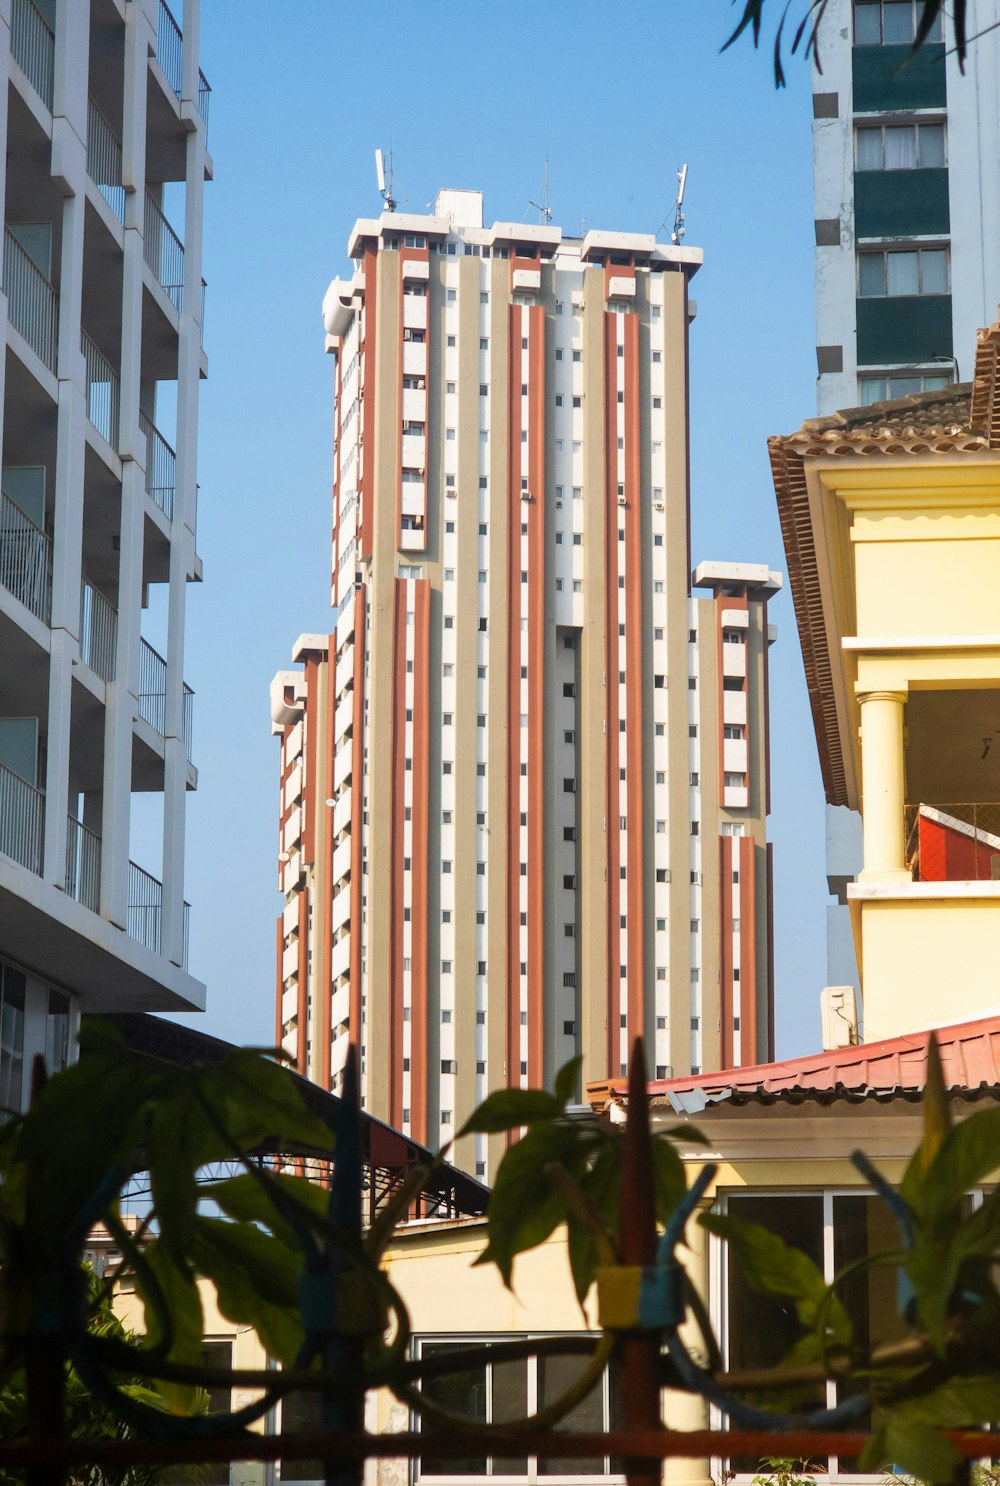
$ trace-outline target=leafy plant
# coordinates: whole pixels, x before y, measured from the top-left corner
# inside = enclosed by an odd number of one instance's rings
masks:
[[[960,69],[964,71],[969,41],[976,39],[967,37],[967,0],[951,0],[950,10],[945,11],[944,0],[923,0],[910,57],[914,56],[923,45],[939,17],[949,16]],[[804,0],[804,9],[792,37],[789,52],[793,57],[801,49],[804,60],[812,60],[821,72],[817,47],[819,31],[829,0]],[[755,49],[759,47],[764,17],[765,0],[745,0],[740,20],[722,48],[724,52],[749,29]],[[775,87],[780,89],[786,85],[784,66],[785,26],[792,8],[792,0],[785,0],[774,37],[772,58]]]
[[[752,1478],[754,1486],[815,1486],[815,1472],[820,1468],[807,1459],[787,1457],[762,1457],[759,1462],[760,1472]]]

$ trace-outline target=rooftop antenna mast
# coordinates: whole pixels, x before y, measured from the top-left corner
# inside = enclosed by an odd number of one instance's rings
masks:
[[[386,211],[391,212],[395,211],[397,203],[393,193],[393,177],[392,150],[388,154],[388,170],[386,170],[385,158],[382,149],[378,147],[375,151],[375,165],[377,182],[379,193],[384,202]]]
[[[674,222],[671,234],[671,242],[676,246],[680,245],[685,234],[685,217],[683,211],[683,204],[688,168],[686,163],[677,168],[677,193],[674,210]]]
[[[545,161],[545,169],[541,193],[541,202],[537,202],[533,199],[529,201],[529,207],[539,211],[539,219],[540,225],[546,225],[551,222],[553,213],[549,203],[549,158],[546,154]]]

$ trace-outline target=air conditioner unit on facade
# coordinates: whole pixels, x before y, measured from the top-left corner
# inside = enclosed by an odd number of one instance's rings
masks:
[[[821,992],[821,1022],[823,1049],[830,1051],[858,1044],[859,1038],[858,1014],[856,993],[853,985],[825,986]]]

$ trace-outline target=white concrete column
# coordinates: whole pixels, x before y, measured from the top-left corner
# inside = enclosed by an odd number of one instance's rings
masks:
[[[103,787],[101,893],[102,914],[123,930],[126,926],[133,726],[137,705],[145,497],[143,469],[135,460],[127,460],[123,465],[119,566],[119,615],[115,680],[106,685],[105,749]],[[126,257],[130,249],[141,253],[141,244],[136,233],[126,233]]]
[[[907,693],[895,691],[875,691],[859,694],[861,711],[862,799],[864,864],[860,880],[910,880],[905,864],[904,835],[905,769],[903,734],[903,710]]]
[[[709,1429],[709,1407],[705,1400],[694,1394],[667,1390],[663,1395],[663,1418],[668,1428],[688,1431]],[[688,1274],[707,1311],[709,1307],[708,1234],[693,1218],[687,1225],[685,1247],[681,1256]],[[672,1458],[665,1461],[663,1479],[665,1486],[712,1486],[709,1460],[705,1458],[690,1459]],[[689,1318],[681,1329],[680,1336],[690,1351],[696,1356],[704,1350],[700,1331],[694,1320]]]

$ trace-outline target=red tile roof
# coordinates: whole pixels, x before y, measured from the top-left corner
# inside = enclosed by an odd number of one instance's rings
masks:
[[[926,1082],[928,1032],[919,1033],[776,1062],[649,1082],[648,1091],[652,1101],[682,1105],[754,1100],[770,1101],[790,1096],[798,1100],[833,1096],[902,1096],[919,1093]],[[936,1030],[946,1087],[959,1091],[1000,1087],[1000,1017],[992,1017]],[[623,1079],[588,1085],[589,1103],[603,1109],[626,1098],[627,1080]]]

